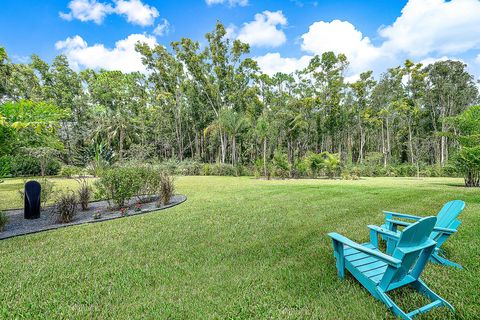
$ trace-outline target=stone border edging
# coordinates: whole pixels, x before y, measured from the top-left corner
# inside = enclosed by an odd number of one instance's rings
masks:
[[[136,216],[144,214],[171,208],[183,203],[187,200],[187,196],[179,194],[174,196],[180,198],[178,200],[160,208],[156,207],[151,209],[144,209],[141,211],[136,212],[134,211],[124,216],[117,213],[111,213],[98,219],[93,219],[93,216],[88,220],[84,220],[67,223],[59,223],[47,226],[34,230],[30,230],[17,233],[6,231],[0,232],[0,241],[16,237],[48,231],[77,225],[88,224],[107,221],[122,218],[126,218],[132,216]]]

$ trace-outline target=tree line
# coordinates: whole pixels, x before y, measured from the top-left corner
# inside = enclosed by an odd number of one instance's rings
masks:
[[[0,48],[0,156],[9,156],[37,148],[49,148],[56,151],[65,164],[86,166],[100,153],[109,162],[142,161],[173,159],[192,159],[203,162],[250,166],[260,163],[264,166],[278,154],[283,154],[292,167],[310,153],[335,153],[344,165],[376,165],[385,167],[399,164],[444,166],[459,149],[460,142],[446,132],[455,133],[454,122],[447,120],[460,114],[479,101],[478,89],[473,76],[468,73],[464,62],[448,60],[436,62],[427,66],[407,60],[403,65],[388,69],[375,80],[372,71],[363,72],[355,82],[347,83],[345,76],[349,63],[345,55],[329,52],[313,57],[306,68],[291,74],[278,73],[272,76],[262,73],[255,60],[248,57],[249,45],[227,38],[225,27],[218,22],[214,30],[206,34],[206,44],[202,46],[192,39],[183,38],[170,46],[138,44],[136,48],[148,73],[111,71],[86,69],[78,72],[72,69],[64,55],[58,56],[49,64],[33,54],[30,63],[12,63],[5,48]]]

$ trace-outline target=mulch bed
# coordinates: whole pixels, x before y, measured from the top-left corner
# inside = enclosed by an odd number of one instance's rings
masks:
[[[73,221],[69,223],[59,223],[57,214],[55,214],[52,206],[42,210],[40,219],[30,220],[24,219],[24,215],[23,208],[4,211],[8,217],[8,221],[5,227],[4,231],[0,232],[0,240],[23,235],[45,231],[75,225],[105,221],[120,218],[137,215],[169,208],[184,202],[187,198],[183,195],[174,195],[168,205],[157,207],[156,199],[152,199],[149,202],[141,204],[141,211],[135,211],[135,204],[129,207],[126,215],[122,215],[120,210],[111,209],[107,201],[100,201],[90,202],[89,209],[83,212],[79,207],[76,215]],[[101,213],[101,217],[97,219],[94,218],[94,214],[99,212]],[[133,198],[131,202],[135,203]]]

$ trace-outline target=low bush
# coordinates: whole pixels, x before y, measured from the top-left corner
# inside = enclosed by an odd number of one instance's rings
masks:
[[[175,191],[174,178],[166,172],[162,172],[160,175],[160,192],[158,202],[157,206],[158,205],[166,205],[170,203],[170,201],[173,196]]]
[[[59,174],[61,167],[61,162],[55,159],[51,159],[47,164],[46,170],[45,171],[45,175],[50,176],[54,176]]]
[[[180,174],[178,175],[191,176],[200,175],[202,170],[202,164],[196,161],[187,160],[179,163],[178,164],[175,170],[175,173]],[[166,171],[170,172],[170,169]]]
[[[116,167],[104,171],[100,179],[95,182],[97,193],[96,197],[106,199],[111,206],[111,200],[115,206],[119,208],[124,206],[132,197],[138,194],[140,187],[140,183],[141,177],[135,168],[123,167]]]
[[[61,167],[59,174],[60,176],[68,178],[71,178],[76,175],[80,175],[81,174],[83,170],[82,168],[70,165],[65,165]]]
[[[13,176],[31,176],[40,175],[41,170],[39,161],[35,158],[31,156],[25,155],[17,155],[12,158],[11,165],[11,172]]]
[[[276,151],[273,158],[272,163],[273,175],[274,177],[284,179],[289,177],[290,175],[290,166],[288,160],[288,155],[280,151]]]
[[[338,172],[340,168],[340,160],[338,154],[334,154],[324,151],[326,152],[316,153],[310,152],[305,156],[304,160],[307,166],[309,173],[310,177],[316,178],[321,172],[329,178],[333,178],[338,175]]]
[[[0,210],[0,232],[3,231],[8,221],[8,217],[7,217],[6,213]]]
[[[230,164],[224,164],[218,163],[214,164],[210,164],[206,163],[208,164],[204,164],[202,170],[202,174],[206,176],[238,176],[237,168],[234,166]]]
[[[37,176],[41,174],[41,170],[40,161],[34,157],[29,155],[19,154],[12,157],[8,160],[3,161],[8,161],[9,167],[9,174],[16,177],[23,176]],[[45,170],[45,175],[51,176],[56,175],[60,172],[61,165],[59,161],[55,159],[48,160]],[[0,168],[0,175],[2,170]]]
[[[270,178],[272,174],[272,166],[271,162],[267,161],[265,165],[264,164],[263,158],[259,158],[255,160],[255,175],[257,178],[262,177],[269,179],[271,179]]]
[[[367,177],[416,177],[418,173],[421,177],[458,177],[459,175],[457,168],[453,164],[448,164],[443,167],[436,165],[426,165],[424,164],[420,165],[420,171],[418,172],[416,165],[408,164],[401,164],[399,165],[390,165],[386,166],[380,165],[356,165],[347,167],[350,173],[360,177],[360,176]]]
[[[345,168],[341,171],[340,178],[343,180],[359,180],[359,176],[354,173],[349,171],[349,170]]]
[[[296,160],[292,166],[291,172],[291,176],[294,178],[298,178],[305,177],[308,175],[308,166],[306,162],[305,161],[297,160]]]
[[[310,177],[315,178],[319,175],[321,169],[323,168],[324,164],[324,160],[322,155],[318,153],[308,152],[304,159],[304,160],[307,166]]]
[[[55,203],[55,212],[58,216],[58,221],[62,223],[67,223],[72,222],[77,212],[78,200],[76,194],[72,191],[67,191],[60,195]]]
[[[76,179],[79,184],[79,187],[77,192],[78,196],[78,199],[82,209],[84,211],[88,210],[89,202],[91,198],[92,194],[92,189],[88,182],[85,178]]]
[[[158,191],[160,187],[160,179],[159,172],[162,172],[153,166],[147,165],[149,166],[143,166],[137,167],[133,169],[137,178],[137,183],[139,190],[135,192],[139,202],[146,202],[150,201],[151,197],[157,195]]]
[[[235,168],[238,177],[239,176],[253,176],[255,172],[254,168],[252,167],[247,166],[243,165],[236,165]]]
[[[160,171],[169,173],[170,174],[175,174],[179,165],[179,163],[177,160],[173,159],[170,159],[162,162],[157,166]]]
[[[7,155],[5,155],[0,157],[0,177],[8,177],[12,175],[12,157]]]

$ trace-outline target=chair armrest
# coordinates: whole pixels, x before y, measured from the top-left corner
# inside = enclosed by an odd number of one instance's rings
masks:
[[[439,232],[447,234],[452,234],[457,232],[459,230],[446,228],[438,227],[434,227],[433,230],[435,232]],[[411,223],[397,220],[390,219],[386,219],[386,222],[392,223],[394,225],[407,226],[411,225]]]
[[[387,211],[383,211],[384,214],[391,217],[395,217],[408,219],[415,220],[420,220],[422,217],[417,216],[413,215],[399,213]]]
[[[381,252],[367,248],[341,235],[337,233],[329,233],[328,235],[335,241],[337,241],[341,243],[357,250],[365,253],[375,257],[384,262],[395,267],[399,267],[401,264],[401,260],[395,258]]]
[[[386,219],[387,224],[388,223],[392,223],[390,224],[400,226],[404,226],[406,227],[411,225],[413,223],[409,222],[402,221],[391,219]]]
[[[398,239],[399,239],[400,235],[400,232],[396,232],[386,229],[373,225],[368,225],[368,228],[373,231],[375,231],[375,232],[386,236],[391,238]]]
[[[435,232],[435,231],[437,232],[449,234],[449,235],[457,232],[459,230],[453,229],[437,227],[434,227],[433,231]]]

